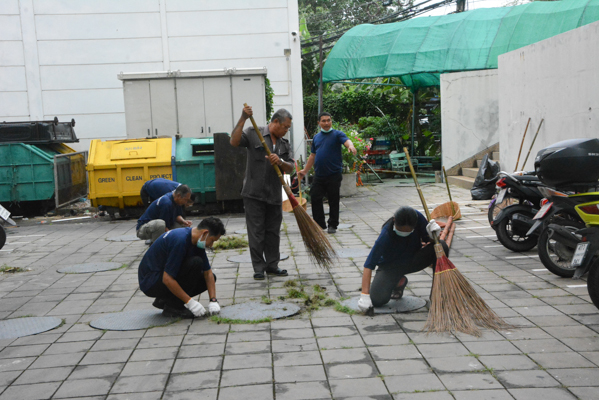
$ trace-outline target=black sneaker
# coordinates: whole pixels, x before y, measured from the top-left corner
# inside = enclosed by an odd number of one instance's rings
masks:
[[[166,300],[164,299],[159,298],[155,298],[154,303],[153,301],[152,306],[159,309],[164,309],[166,302]]]
[[[184,307],[182,308],[176,308],[167,304],[165,304],[162,314],[163,316],[171,318],[175,318],[190,319],[195,317],[191,311]]]
[[[335,234],[337,229],[333,227],[328,227],[327,232],[330,234]]]
[[[288,276],[288,271],[283,269],[277,268],[277,270],[271,271],[266,271],[266,273],[270,275],[283,276]]]

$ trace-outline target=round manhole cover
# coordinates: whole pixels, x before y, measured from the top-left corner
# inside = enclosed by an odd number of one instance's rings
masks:
[[[0,321],[0,339],[10,339],[37,334],[51,330],[61,325],[62,321],[61,319],[54,317],[26,317],[24,318],[17,318]]]
[[[146,329],[152,327],[165,325],[177,319],[174,318],[164,317],[161,310],[154,309],[150,310],[135,310],[116,313],[107,314],[91,322],[89,325],[97,329],[105,330],[124,331]]]
[[[377,314],[403,313],[413,311],[421,308],[426,305],[426,300],[418,297],[408,296],[404,296],[399,300],[391,300],[383,306],[374,308],[374,313]],[[359,297],[355,297],[342,301],[341,304],[359,312],[358,303]]]
[[[220,317],[233,320],[254,321],[262,320],[268,318],[273,319],[277,319],[291,316],[296,314],[300,311],[300,307],[296,304],[280,302],[274,302],[269,304],[254,302],[247,302],[221,308]]]

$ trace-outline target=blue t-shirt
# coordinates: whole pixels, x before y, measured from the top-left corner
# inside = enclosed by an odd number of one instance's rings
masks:
[[[191,243],[191,232],[192,228],[182,228],[169,231],[161,235],[152,245],[148,250],[140,262],[138,270],[138,279],[141,291],[145,292],[151,288],[158,282],[162,280],[164,271],[172,277],[176,279],[182,264],[189,257],[198,256],[202,258],[204,265],[203,270],[206,271],[211,269],[205,250],[198,248]]]
[[[392,222],[386,224],[383,228],[381,233],[375,243],[363,267],[373,270],[377,266],[405,264],[411,262],[414,256],[422,247],[422,242],[427,243],[431,241],[426,231],[426,227],[428,223],[425,217],[418,211],[418,221],[413,233],[406,237],[400,237],[394,231]]]
[[[343,167],[341,146],[349,139],[342,131],[337,130],[333,130],[327,133],[320,132],[314,136],[311,149],[311,152],[315,154],[315,161],[314,165],[315,171],[315,175],[319,177],[327,177],[333,175],[342,173]]]
[[[141,226],[153,220],[160,219],[164,220],[167,228],[172,229],[177,217],[182,214],[182,208],[175,203],[173,197],[173,193],[171,192],[152,202],[148,208],[139,219],[137,225],[136,230],[139,230]]]
[[[163,178],[157,178],[145,182],[142,188],[148,195],[152,202],[162,196],[175,190],[175,189],[182,184]]]

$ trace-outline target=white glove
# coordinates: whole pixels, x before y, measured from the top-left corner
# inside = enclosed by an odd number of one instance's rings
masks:
[[[210,302],[208,308],[208,312],[210,315],[214,315],[220,313],[220,309],[221,309],[218,303],[219,302]]]
[[[439,233],[440,235],[441,229],[440,227],[433,218],[432,218],[428,224],[427,223],[426,230],[430,238],[434,238],[433,234],[434,235],[438,237]]]
[[[358,308],[363,312],[365,312],[369,310],[373,305],[369,294],[366,294],[362,293],[358,302]]]
[[[185,305],[186,308],[192,312],[195,317],[201,317],[205,315],[206,311],[204,307],[197,301],[192,298]]]

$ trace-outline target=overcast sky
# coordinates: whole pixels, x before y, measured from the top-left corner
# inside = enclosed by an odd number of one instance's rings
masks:
[[[479,8],[485,8],[502,7],[513,4],[515,0],[467,0],[466,6],[466,10],[471,10]],[[440,7],[434,10],[422,15],[422,16],[426,16],[445,15],[455,11],[456,7],[455,3],[442,7]],[[528,0],[524,0],[519,2],[522,3],[528,2]]]

